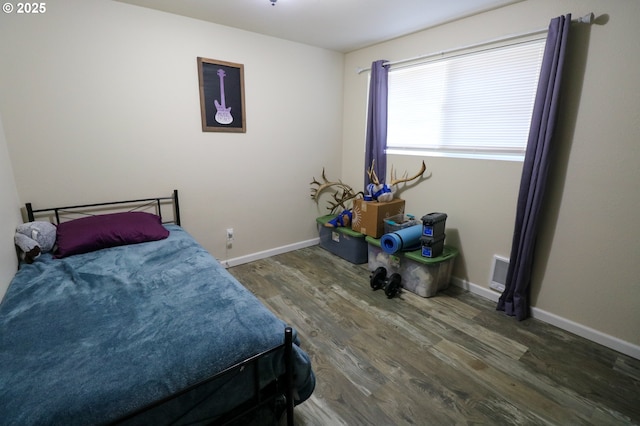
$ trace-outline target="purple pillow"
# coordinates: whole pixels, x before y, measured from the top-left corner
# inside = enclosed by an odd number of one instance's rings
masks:
[[[163,239],[168,237],[169,232],[162,224],[159,216],[143,212],[126,212],[91,216],[60,223],[57,228],[57,248],[54,254],[54,258],[61,258],[76,254],[85,253],[105,248],[138,243]]]

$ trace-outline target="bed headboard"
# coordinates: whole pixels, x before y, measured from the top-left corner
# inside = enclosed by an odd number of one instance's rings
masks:
[[[153,208],[164,223],[174,223],[181,226],[178,194],[178,190],[174,190],[172,196],[166,196],[138,199],[78,205],[33,209],[32,203],[25,203],[28,221],[30,222],[35,220],[36,215],[53,214],[57,225],[61,222],[60,214],[93,214],[98,211],[108,209],[116,209],[132,211]],[[173,216],[172,220],[164,220],[162,215],[163,207],[167,204],[171,204],[172,208]]]

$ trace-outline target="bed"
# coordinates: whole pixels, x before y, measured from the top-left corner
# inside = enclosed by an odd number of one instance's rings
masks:
[[[0,401],[2,424],[275,424],[285,413],[289,424],[293,424],[293,407],[309,398],[315,387],[315,377],[308,354],[301,347],[296,331],[275,316],[180,226],[178,191],[171,196],[109,203],[41,209],[26,205],[28,221],[44,217],[57,224],[58,245],[54,251],[42,254],[31,264],[22,264],[0,305]],[[76,211],[89,212],[87,221],[115,216],[128,218],[140,208],[131,205],[151,206],[153,213],[139,212],[147,221],[151,216],[168,235],[163,238],[117,244],[78,253],[60,253],[68,241],[66,225],[83,221],[84,217],[66,221],[61,215]],[[171,219],[167,222],[161,215],[167,204],[171,205]],[[127,209],[121,215],[106,208]],[[97,228],[93,224],[90,231],[82,230],[82,238]]]

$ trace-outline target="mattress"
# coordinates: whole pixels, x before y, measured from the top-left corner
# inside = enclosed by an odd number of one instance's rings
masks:
[[[105,249],[60,259],[44,253],[33,264],[21,266],[0,305],[0,405],[4,422],[18,424],[88,424],[109,423],[132,411],[198,383],[231,365],[282,343],[286,324],[278,318],[232,276],[180,226],[165,225],[170,232],[168,239]],[[251,382],[250,374],[207,385],[206,398],[195,395],[188,398],[202,402],[192,415],[210,415],[225,411],[245,401],[251,393],[246,388]],[[304,401],[313,393],[315,378],[309,358],[295,335],[294,354],[296,404]],[[284,372],[282,352],[275,352],[261,361],[260,383],[266,385]]]

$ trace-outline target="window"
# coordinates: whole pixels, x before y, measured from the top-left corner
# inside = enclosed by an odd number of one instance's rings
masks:
[[[417,154],[441,156],[522,160],[524,156],[545,42],[542,37],[524,42],[488,48],[481,50],[404,66],[392,66],[389,72],[389,86],[387,152],[398,154]]]

